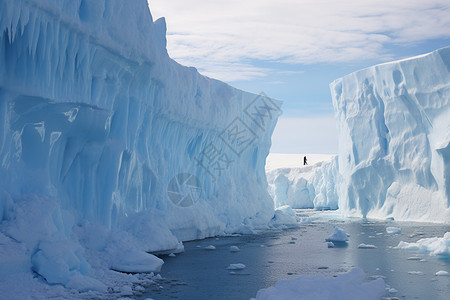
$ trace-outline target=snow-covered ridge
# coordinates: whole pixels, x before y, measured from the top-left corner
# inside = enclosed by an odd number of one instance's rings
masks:
[[[268,193],[264,165],[270,146],[270,138],[280,110],[278,101],[237,90],[224,83],[200,75],[195,69],[181,66],[169,58],[165,46],[165,19],[153,21],[146,1],[98,0],[58,1],[54,0],[0,1],[0,214],[2,243],[7,249],[20,248],[15,254],[25,267],[19,271],[30,279],[33,270],[52,283],[72,288],[105,290],[107,268],[129,272],[158,270],[163,262],[146,252],[178,248],[180,241],[268,226],[274,214],[273,202]],[[197,178],[192,205],[177,205],[167,192],[175,187],[171,184],[187,177]],[[232,139],[232,131],[237,129],[247,135]],[[0,255],[0,264],[12,258]],[[211,150],[216,151],[215,160],[211,162]]]
[[[291,154],[278,154],[270,153],[267,159],[266,166],[267,179],[269,186],[269,192],[274,200],[275,206],[280,207],[284,205],[288,205],[297,209],[305,208],[326,209],[338,209],[337,185],[339,181],[338,174],[338,165],[337,157],[332,155],[310,154],[307,155],[308,165],[303,165],[303,155]]]
[[[330,86],[338,124],[339,140],[339,171],[343,181],[339,186],[339,208],[344,214],[379,218],[392,217],[396,219],[441,222],[450,222],[450,48],[443,48],[428,54],[405,60],[379,65],[356,72],[335,81]]]

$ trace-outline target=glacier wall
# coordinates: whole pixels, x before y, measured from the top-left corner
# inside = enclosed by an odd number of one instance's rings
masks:
[[[338,209],[338,202],[337,187],[339,184],[338,161],[338,157],[334,157],[329,161],[319,162],[313,165],[296,168],[280,168],[267,171],[267,179],[269,186],[269,192],[273,199],[276,207],[287,205],[295,209],[304,209],[333,210]]]
[[[280,111],[278,101],[237,90],[224,83],[200,75],[196,69],[182,66],[169,58],[166,49],[166,27],[164,19],[153,21],[146,1],[96,0],[57,1],[53,0],[0,0],[0,203],[1,239],[6,243],[23,245],[23,264],[41,275],[49,282],[76,288],[81,281],[76,276],[94,276],[91,267],[97,265],[128,272],[158,270],[163,263],[145,252],[180,248],[180,241],[234,232],[250,231],[254,228],[267,226],[274,215],[273,202],[268,193],[264,167],[270,144],[270,138]],[[180,174],[190,174],[195,180],[186,193],[196,198],[190,204],[182,205],[169,196],[168,190],[184,188]],[[73,247],[55,253],[64,240]],[[125,258],[123,253],[133,250],[137,259]],[[117,232],[126,236],[121,243],[114,235],[103,238]],[[91,257],[110,257],[101,263]],[[179,186],[170,186],[175,177]],[[96,231],[102,238],[92,236]]]
[[[390,217],[400,220],[414,220],[440,222],[450,222],[450,48],[444,48],[425,55],[372,67],[351,74],[333,82],[330,87],[338,125],[339,139],[339,171],[342,181],[338,188],[339,208],[346,215],[381,218]]]

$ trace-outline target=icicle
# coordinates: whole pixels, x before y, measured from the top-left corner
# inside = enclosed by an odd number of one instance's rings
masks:
[[[20,18],[20,16],[21,8],[17,9],[15,9],[11,12],[13,12],[11,20],[10,31],[10,44],[12,44],[14,42],[15,36],[17,32],[18,25]]]
[[[40,25],[41,27],[39,16],[35,16],[34,19],[33,31],[32,36],[32,41],[30,45],[32,50],[32,56],[34,60],[37,50],[37,46],[39,38],[40,30]]]
[[[33,51],[32,47],[33,41],[33,36],[35,21],[36,21],[35,18],[34,14],[30,12],[28,26],[27,34],[28,32],[28,41],[27,39],[28,47],[28,51],[30,56],[32,55]]]
[[[28,8],[29,7],[24,6],[22,9],[22,12],[20,17],[21,27],[21,36],[23,36],[25,28],[25,27],[28,23],[30,18],[30,12]]]

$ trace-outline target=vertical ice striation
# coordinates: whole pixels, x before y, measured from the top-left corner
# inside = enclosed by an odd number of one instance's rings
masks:
[[[101,251],[112,253],[105,263],[111,268],[126,271],[157,270],[162,264],[144,252],[176,248],[180,241],[245,230],[267,225],[274,215],[273,201],[268,194],[264,166],[270,146],[270,138],[278,116],[280,102],[238,90],[224,83],[200,75],[195,68],[184,67],[169,58],[166,49],[166,26],[163,18],[153,22],[146,1],[98,0],[57,1],[53,0],[0,0],[0,220],[5,221],[1,231],[9,242],[22,243],[31,257],[31,268],[50,282],[77,288],[80,276],[94,276],[89,266],[97,263],[83,257]],[[176,205],[174,200],[169,198],[170,182],[180,174],[187,174],[197,179],[195,194],[193,205]],[[104,239],[88,238],[96,232],[102,236],[121,231],[128,246],[139,252],[135,261],[124,263],[116,253],[126,250],[114,236]],[[205,152],[216,150],[216,160],[205,165]],[[69,241],[62,251],[55,250],[65,241]],[[23,233],[31,229],[36,231],[31,237]],[[53,267],[49,261],[55,256],[59,257]],[[244,130],[247,135],[235,137]]]
[[[347,214],[379,218],[390,217],[402,220],[418,220],[440,222],[450,222],[450,56],[450,48],[444,48],[425,55],[375,66],[356,72],[335,81],[330,86],[338,124],[339,140],[339,170],[343,180],[338,188],[340,210]]]
[[[307,166],[292,168],[280,168],[271,170],[267,170],[267,178],[269,186],[269,192],[273,198],[276,207],[280,207],[284,205],[288,205],[293,208],[299,209],[333,210],[338,208],[338,201],[337,188],[340,179],[338,173],[338,159],[336,155],[328,160]]]

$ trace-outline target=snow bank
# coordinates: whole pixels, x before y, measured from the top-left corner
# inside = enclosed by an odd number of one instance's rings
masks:
[[[153,21],[146,1],[96,0],[55,1],[51,0],[0,1],[0,213],[2,244],[0,255],[0,293],[8,280],[28,283],[16,289],[37,291],[38,280],[33,280],[31,270],[40,275],[39,280],[54,284],[51,289],[63,286],[72,289],[102,291],[122,280],[129,282],[137,279],[131,275],[118,280],[115,270],[126,272],[143,272],[158,271],[162,264],[161,260],[147,253],[165,250],[172,252],[183,251],[180,241],[267,227],[274,215],[273,203],[268,193],[264,165],[270,146],[270,137],[280,111],[278,101],[237,90],[224,83],[202,76],[195,69],[181,66],[169,58],[166,50],[165,19]]]
[[[421,239],[414,243],[410,243],[402,241],[398,244],[397,249],[403,249],[418,250],[431,253],[429,255],[450,256],[450,232],[446,232],[442,238],[435,237],[431,238],[425,238]]]
[[[385,293],[385,283],[381,278],[368,282],[364,282],[366,276],[362,270],[358,268],[354,268],[350,272],[334,277],[324,277],[323,275],[307,276],[303,276],[289,280],[280,280],[274,286],[257,291],[256,300],[261,300],[268,299],[273,300],[280,299],[315,299],[319,300],[324,299],[364,299],[371,300],[380,299]]]
[[[339,172],[343,180],[338,187],[339,209],[346,215],[380,218],[392,217],[398,220],[410,220],[440,222],[450,222],[450,47],[437,50],[429,54],[405,60],[375,66],[351,74],[333,82],[330,86],[338,126],[339,156]]]
[[[307,155],[309,164],[305,166],[297,166],[302,164],[303,156],[299,155],[275,154],[268,155],[266,170],[269,187],[269,191],[274,200],[276,207],[288,205],[296,209],[306,208],[327,209],[338,209],[337,186],[338,180],[337,176],[338,172],[337,158],[330,155]]]

